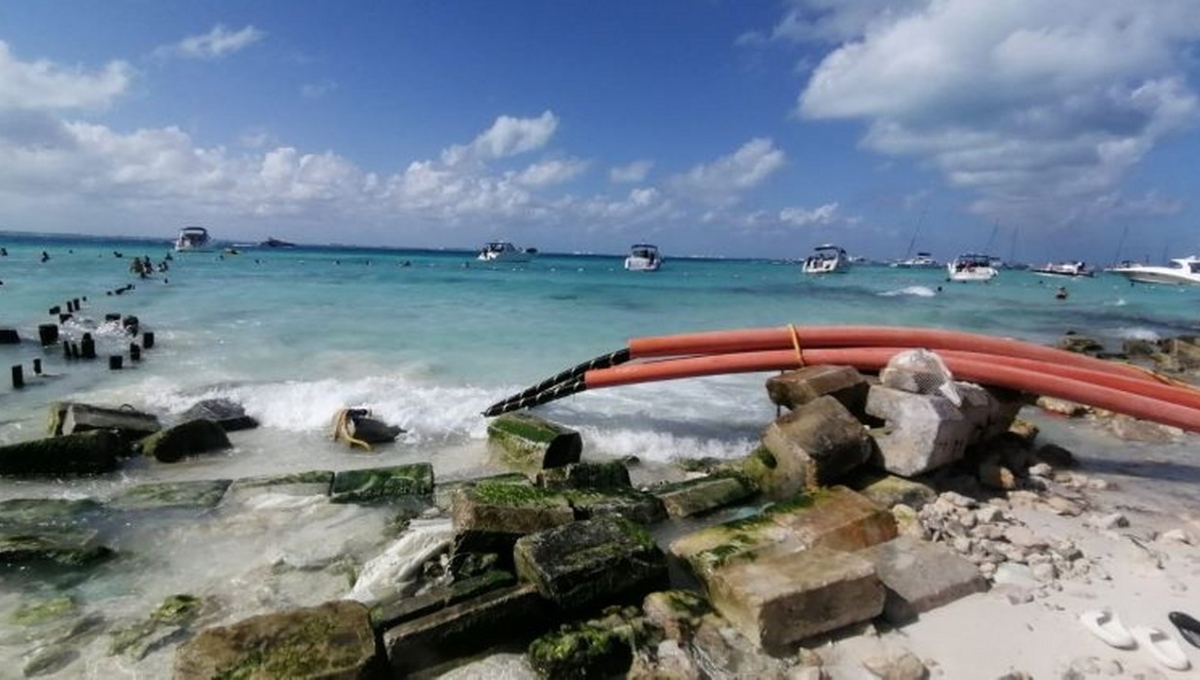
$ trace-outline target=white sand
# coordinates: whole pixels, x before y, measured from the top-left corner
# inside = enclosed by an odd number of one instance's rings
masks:
[[[1004,584],[919,616],[918,620],[901,628],[847,638],[815,648],[826,661],[825,671],[831,679],[874,678],[861,664],[867,657],[912,652],[928,666],[931,677],[994,680],[1016,670],[1036,679],[1061,678],[1200,678],[1200,650],[1184,641],[1166,615],[1177,609],[1200,619],[1200,438],[1191,434],[1174,443],[1149,445],[1115,440],[1093,425],[1034,416],[1043,431],[1038,442],[1053,442],[1070,448],[1081,462],[1076,472],[1111,483],[1110,488],[1083,492],[1093,508],[1078,517],[1066,517],[1031,508],[1014,508],[1015,515],[1041,538],[1071,540],[1109,577],[1063,578],[1055,587],[1031,589],[1037,594],[1031,602],[1011,604],[1008,593],[1021,590]],[[1170,670],[1144,648],[1125,650],[1110,647],[1081,625],[1079,613],[1109,606],[1128,628],[1151,625],[1167,633],[1180,647],[1193,666],[1187,671]],[[1121,512],[1129,521],[1128,527],[1105,529],[1089,526],[1088,515]],[[1172,530],[1182,531],[1189,544],[1161,535]]]

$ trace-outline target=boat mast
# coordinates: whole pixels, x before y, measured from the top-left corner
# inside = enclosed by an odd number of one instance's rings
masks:
[[[1128,222],[1124,226],[1120,239],[1119,239],[1115,255],[1112,265],[1117,266],[1121,262],[1120,257],[1124,242],[1126,238],[1128,230]]]
[[[928,208],[927,202],[923,207],[918,219],[916,226],[912,235],[905,254],[904,259],[907,260],[910,258],[916,240],[924,217]]]

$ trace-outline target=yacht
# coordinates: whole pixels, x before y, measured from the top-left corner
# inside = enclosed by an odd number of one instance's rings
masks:
[[[997,276],[998,272],[990,256],[972,253],[965,253],[957,257],[947,265],[948,275],[948,280],[968,282],[975,281],[989,281]]]
[[[536,248],[529,248],[519,249],[509,242],[505,241],[494,241],[486,244],[478,254],[477,259],[482,261],[495,262],[528,262],[536,256],[538,252]]]
[[[649,244],[635,244],[630,248],[630,253],[624,261],[624,268],[629,271],[644,271],[649,272],[658,271],[662,263],[662,258],[656,246]]]
[[[1193,256],[1182,258],[1173,258],[1168,265],[1148,265],[1126,262],[1107,271],[1124,276],[1132,282],[1174,285],[1200,285],[1200,257]]]
[[[1033,267],[1030,271],[1036,274],[1044,276],[1073,278],[1094,276],[1094,270],[1082,261],[1074,262],[1049,263],[1040,267]]]
[[[174,245],[174,250],[178,252],[195,251],[206,251],[210,249],[211,243],[211,238],[207,231],[204,227],[194,226],[190,226],[182,229],[179,233]]]
[[[813,254],[802,263],[802,272],[807,274],[847,273],[853,264],[845,250],[833,244],[824,244],[816,247]]]
[[[918,252],[915,256],[898,261],[891,264],[892,267],[901,268],[910,268],[931,269],[940,267],[940,263],[928,252]]]

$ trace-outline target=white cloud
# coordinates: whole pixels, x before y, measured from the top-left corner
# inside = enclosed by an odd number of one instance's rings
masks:
[[[529,187],[542,187],[560,184],[570,181],[585,172],[589,164],[584,161],[576,159],[550,160],[532,164],[514,175],[514,179],[517,183]]]
[[[337,83],[330,79],[325,79],[314,83],[307,83],[301,86],[301,95],[306,98],[313,99],[321,98],[337,89]]]
[[[757,138],[749,141],[732,154],[721,157],[710,163],[695,166],[687,173],[670,178],[670,185],[677,191],[698,201],[720,205],[736,203],[744,192],[757,186],[783,167],[786,161],[784,152],[776,148],[770,139]]]
[[[219,23],[206,34],[186,37],[177,44],[159,48],[155,53],[163,56],[170,55],[183,58],[202,59],[217,59],[241,50],[262,40],[266,36],[265,32],[249,25],[235,32],[231,32]]]
[[[793,226],[802,227],[814,225],[828,225],[840,219],[838,215],[838,202],[826,204],[812,209],[796,207],[785,208],[779,212],[779,219],[782,223]]]
[[[85,74],[77,67],[73,69],[46,61],[22,62],[13,57],[6,42],[0,41],[0,111],[19,110],[103,109],[111,105],[114,99],[125,93],[132,79],[133,69],[123,61],[112,61],[95,74]]]
[[[471,144],[452,146],[442,152],[442,161],[447,165],[455,165],[468,162],[483,162],[517,155],[539,149],[547,143],[557,129],[558,119],[552,112],[546,111],[537,118],[516,118],[508,116],[499,116],[489,129],[477,136]]]
[[[609,174],[610,181],[614,183],[632,183],[643,182],[654,165],[653,161],[647,160],[637,160],[626,165],[614,167],[610,169]]]
[[[837,4],[831,0],[803,0],[772,33],[798,40],[840,40],[839,46],[822,59],[799,97],[799,114],[810,119],[860,119],[868,124],[863,147],[891,156],[910,156],[940,169],[951,185],[971,190],[978,196],[973,211],[1002,219],[1040,221],[1114,192],[1133,166],[1166,137],[1194,125],[1200,113],[1200,100],[1187,81],[1188,47],[1200,37],[1200,16],[1192,0],[1148,0],[1136,4],[1120,0],[1015,0],[999,3],[964,0],[927,0],[882,9],[877,2]]]

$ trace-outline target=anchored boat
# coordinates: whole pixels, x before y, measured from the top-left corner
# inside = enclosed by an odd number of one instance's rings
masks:
[[[536,248],[529,248],[519,249],[511,243],[506,241],[494,241],[486,244],[478,254],[477,259],[482,261],[495,262],[528,262],[534,258],[538,252]]]
[[[631,247],[630,252],[624,262],[624,269],[631,271],[642,271],[649,272],[658,271],[662,263],[662,258],[656,246],[649,244],[636,244]]]
[[[211,238],[207,231],[204,227],[194,226],[189,226],[183,228],[179,233],[174,245],[174,250],[178,252],[197,251],[208,251],[211,247]]]
[[[852,263],[845,250],[833,244],[824,244],[816,247],[813,254],[805,260],[802,266],[803,273],[811,274],[846,273],[851,269]]]

